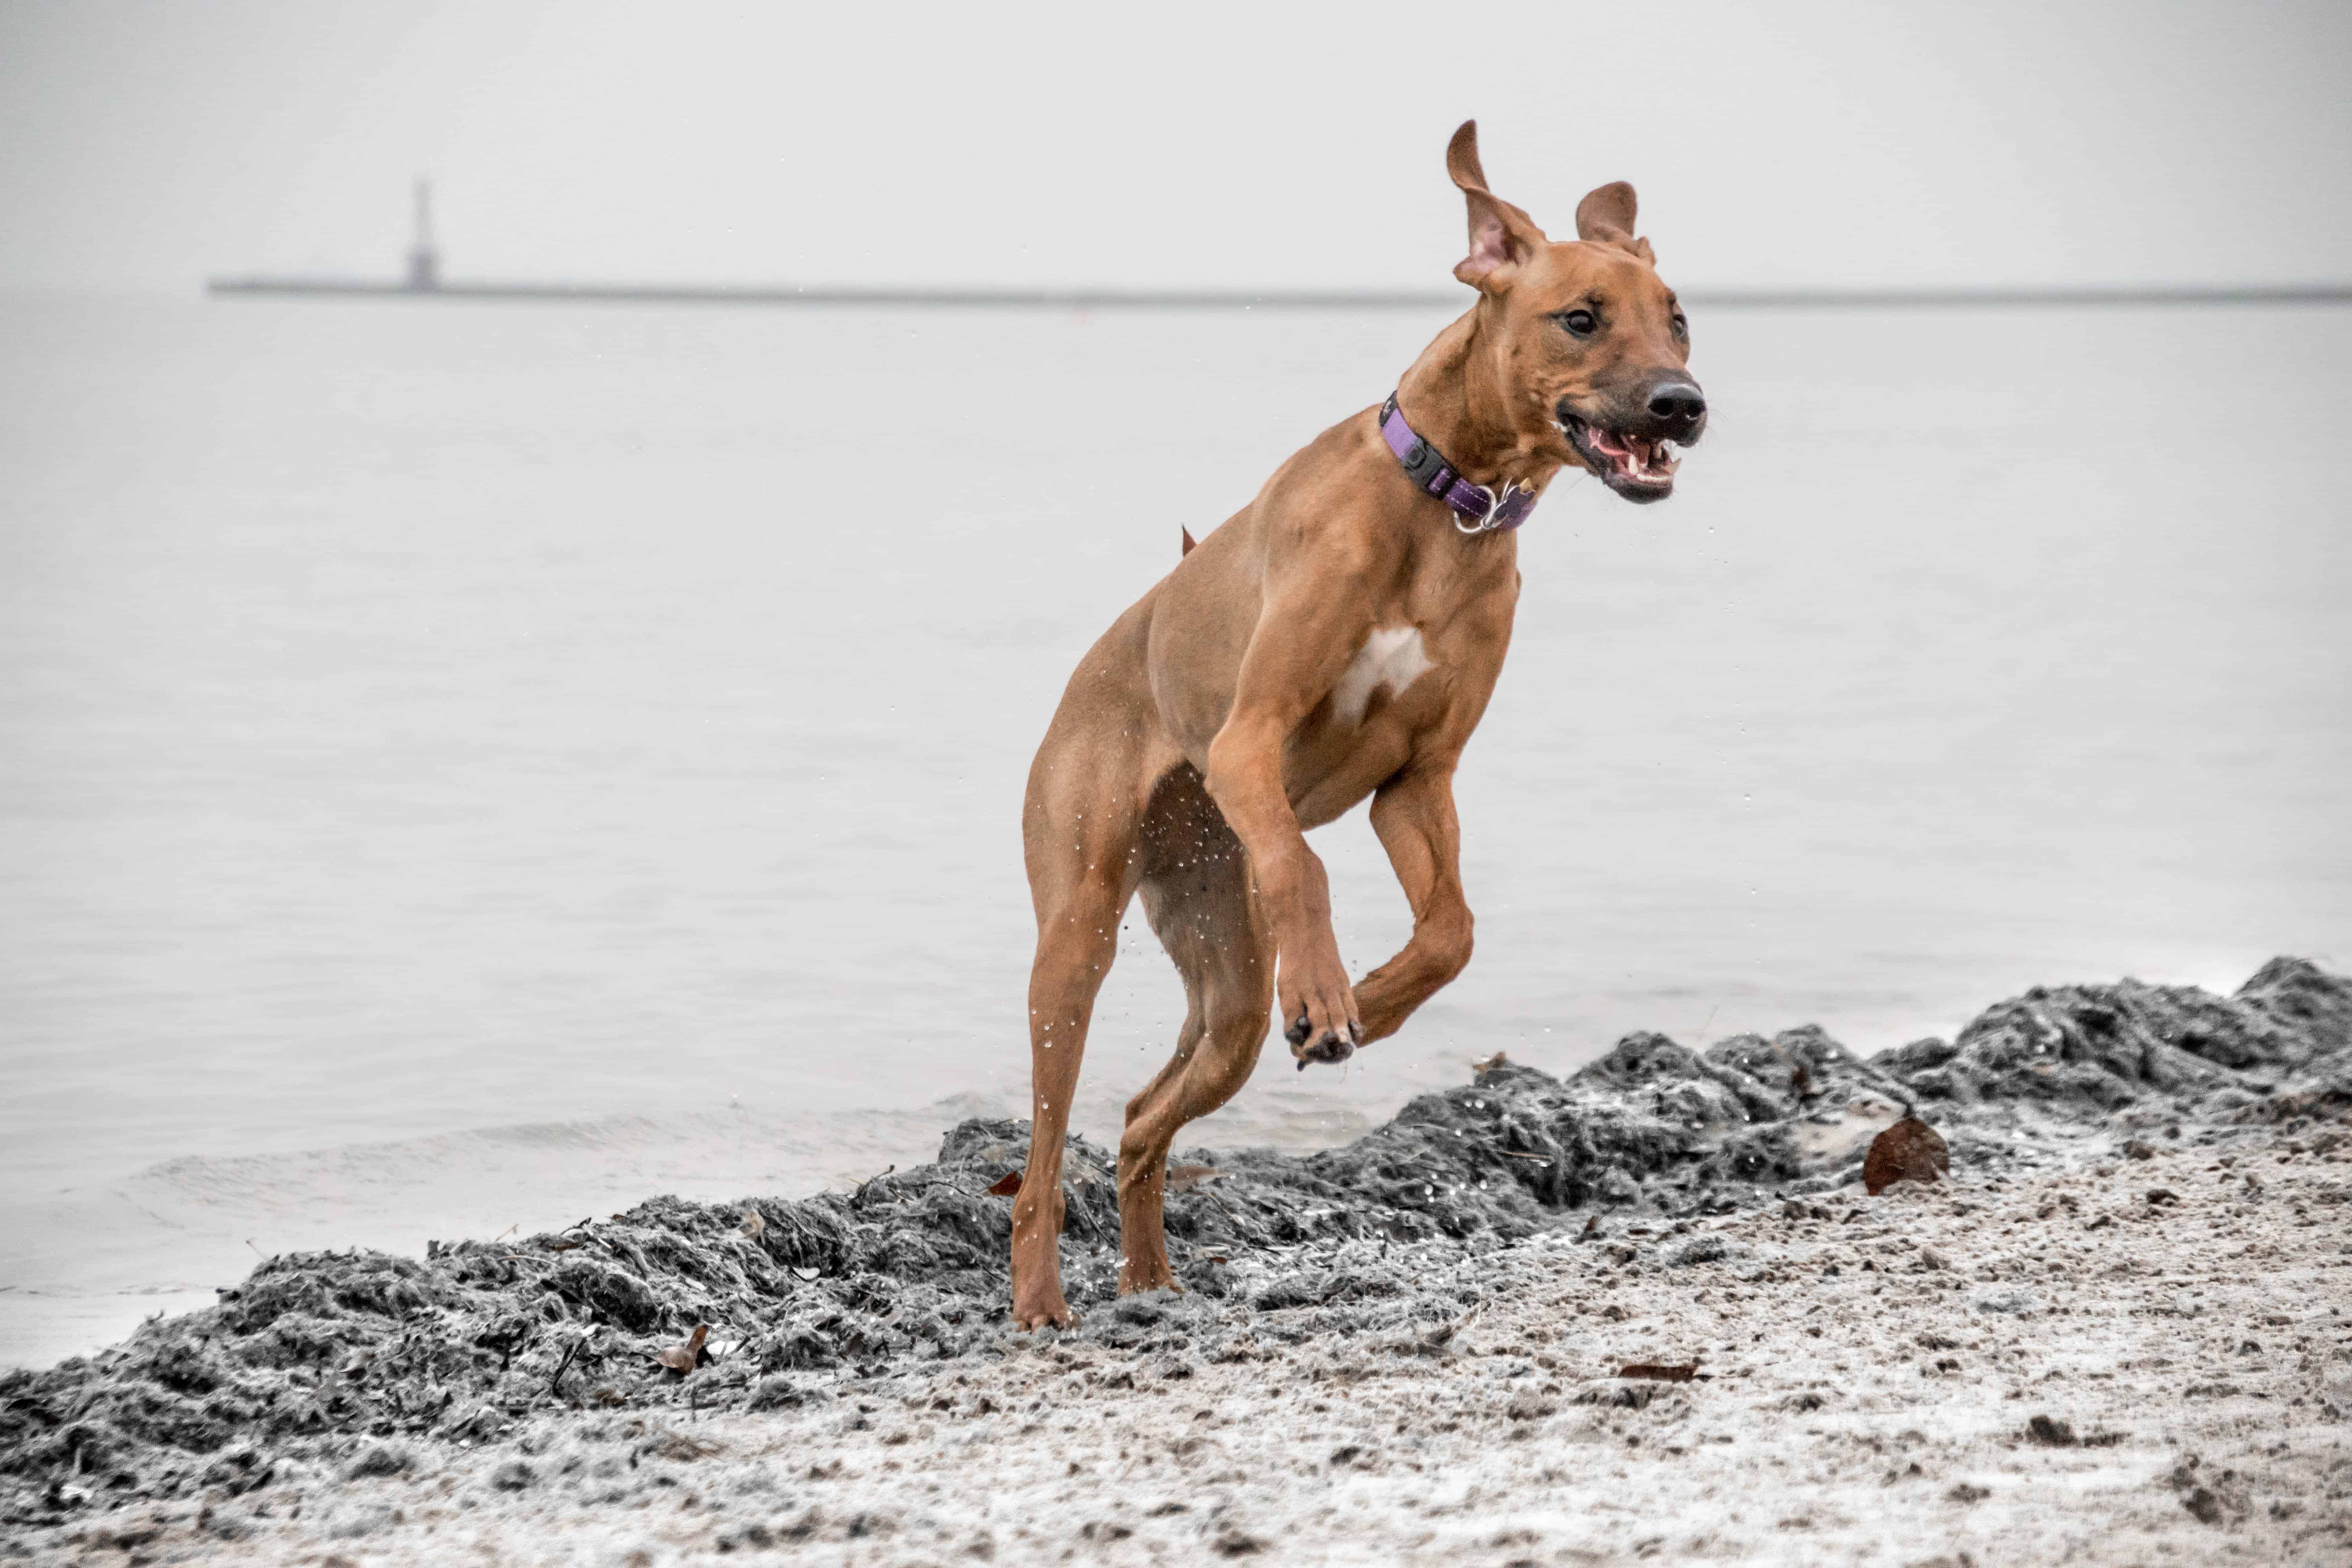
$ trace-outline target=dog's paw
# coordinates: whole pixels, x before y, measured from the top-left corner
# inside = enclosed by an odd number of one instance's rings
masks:
[[[1285,1037],[1303,1068],[1309,1061],[1337,1063],[1346,1060],[1364,1037],[1355,1013],[1353,990],[1333,946],[1326,939],[1320,951],[1307,945],[1295,962],[1286,954],[1278,986],[1282,1017],[1286,1018]]]
[[[1032,1305],[1016,1306],[1012,1314],[1015,1331],[1025,1332],[1049,1327],[1063,1330],[1074,1329],[1079,1320],[1056,1291],[1051,1300]]]
[[[1184,1293],[1166,1259],[1161,1258],[1139,1262],[1123,1262],[1118,1273],[1117,1289],[1120,1296],[1141,1293],[1163,1289],[1180,1294]]]
[[[1300,1071],[1316,1063],[1337,1065],[1346,1062],[1353,1054],[1360,1037],[1358,1027],[1351,1024],[1343,1032],[1329,1030],[1315,1031],[1304,1014],[1286,1028],[1286,1039],[1291,1045]],[[1307,1044],[1310,1034],[1315,1037],[1312,1044]]]

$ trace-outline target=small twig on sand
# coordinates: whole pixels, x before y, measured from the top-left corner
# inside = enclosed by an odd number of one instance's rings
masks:
[[[551,1395],[560,1398],[560,1382],[590,1336],[590,1332],[583,1332],[575,1340],[551,1380],[550,1390]]]
[[[1431,1349],[1439,1349],[1450,1344],[1456,1335],[1475,1321],[1484,1311],[1487,1302],[1481,1300],[1457,1317],[1422,1333],[1417,1337],[1421,1344]]]

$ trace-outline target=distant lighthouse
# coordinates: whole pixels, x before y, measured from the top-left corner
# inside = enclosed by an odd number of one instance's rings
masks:
[[[432,237],[429,182],[419,178],[415,184],[415,238],[407,256],[406,289],[417,292],[436,291],[439,286],[438,255]]]

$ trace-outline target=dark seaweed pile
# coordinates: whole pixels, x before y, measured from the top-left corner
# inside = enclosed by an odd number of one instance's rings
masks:
[[[825,1375],[994,1352],[1005,1344],[1010,1200],[988,1190],[1025,1157],[1026,1123],[970,1120],[947,1134],[937,1163],[813,1198],[715,1205],[656,1197],[623,1215],[520,1242],[433,1244],[421,1260],[358,1250],[272,1258],[211,1309],[144,1325],[126,1344],[47,1370],[0,1375],[0,1523],[56,1523],[79,1509],[208,1489],[234,1495],[265,1484],[287,1463],[333,1463],[397,1433],[477,1441],[556,1408],[674,1405],[757,1410],[822,1397]],[[1417,1098],[1387,1124],[1346,1147],[1308,1154],[1189,1152],[1168,1200],[1168,1231],[1189,1303],[1139,1301],[1092,1312],[1081,1333],[1148,1351],[1161,1318],[1258,1320],[1280,1337],[1279,1314],[1366,1296],[1410,1296],[1399,1279],[1610,1207],[1685,1217],[1838,1186],[1855,1178],[1863,1150],[1853,1137],[1808,1139],[1852,1109],[1913,1107],[1949,1138],[1956,1169],[2035,1162],[2097,1135],[2160,1128],[2210,1139],[2244,1123],[2336,1115],[2352,1106],[2352,983],[2300,960],[2274,959],[2230,998],[2137,983],[2037,989],[1990,1008],[1948,1042],[1926,1039],[1863,1061],[1815,1027],[1727,1039],[1695,1052],[1656,1034],[1637,1034],[1566,1079],[1496,1059],[1468,1086]],[[1112,1156],[1075,1136],[1069,1145],[1066,1285],[1081,1311],[1110,1300],[1118,1233]],[[706,1361],[685,1376],[653,1359],[704,1322],[714,1329]]]

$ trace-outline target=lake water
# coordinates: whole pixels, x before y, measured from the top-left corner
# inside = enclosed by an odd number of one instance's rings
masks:
[[[558,1226],[652,1194],[798,1193],[926,1157],[952,1116],[1022,1105],[1029,915],[1017,826],[1025,766],[1075,658],[1118,612],[1325,425],[1379,399],[1444,320],[1435,314],[927,312],[17,297],[0,298],[0,1361],[44,1362],[202,1300],[268,1251]],[[2276,951],[2352,966],[2352,637],[2350,310],[2241,309],[1698,313],[1695,362],[1717,413],[1672,503],[1637,510],[1588,481],[1559,484],[1526,528],[1517,646],[1459,782],[1478,958],[1405,1032],[1338,1071],[1295,1074],[1282,1048],[1199,1142],[1308,1144],[1347,1138],[1490,1050],[1566,1069],[1637,1027],[1701,1041],[1812,1021],[1864,1051],[1939,1032],[2032,983],[2135,975],[2230,987]],[[1077,1120],[1098,1137],[1171,1047],[1181,994],[1139,918],[1100,1002]],[[1321,832],[1349,964],[1368,969],[1403,940],[1409,918],[1360,812]]]

